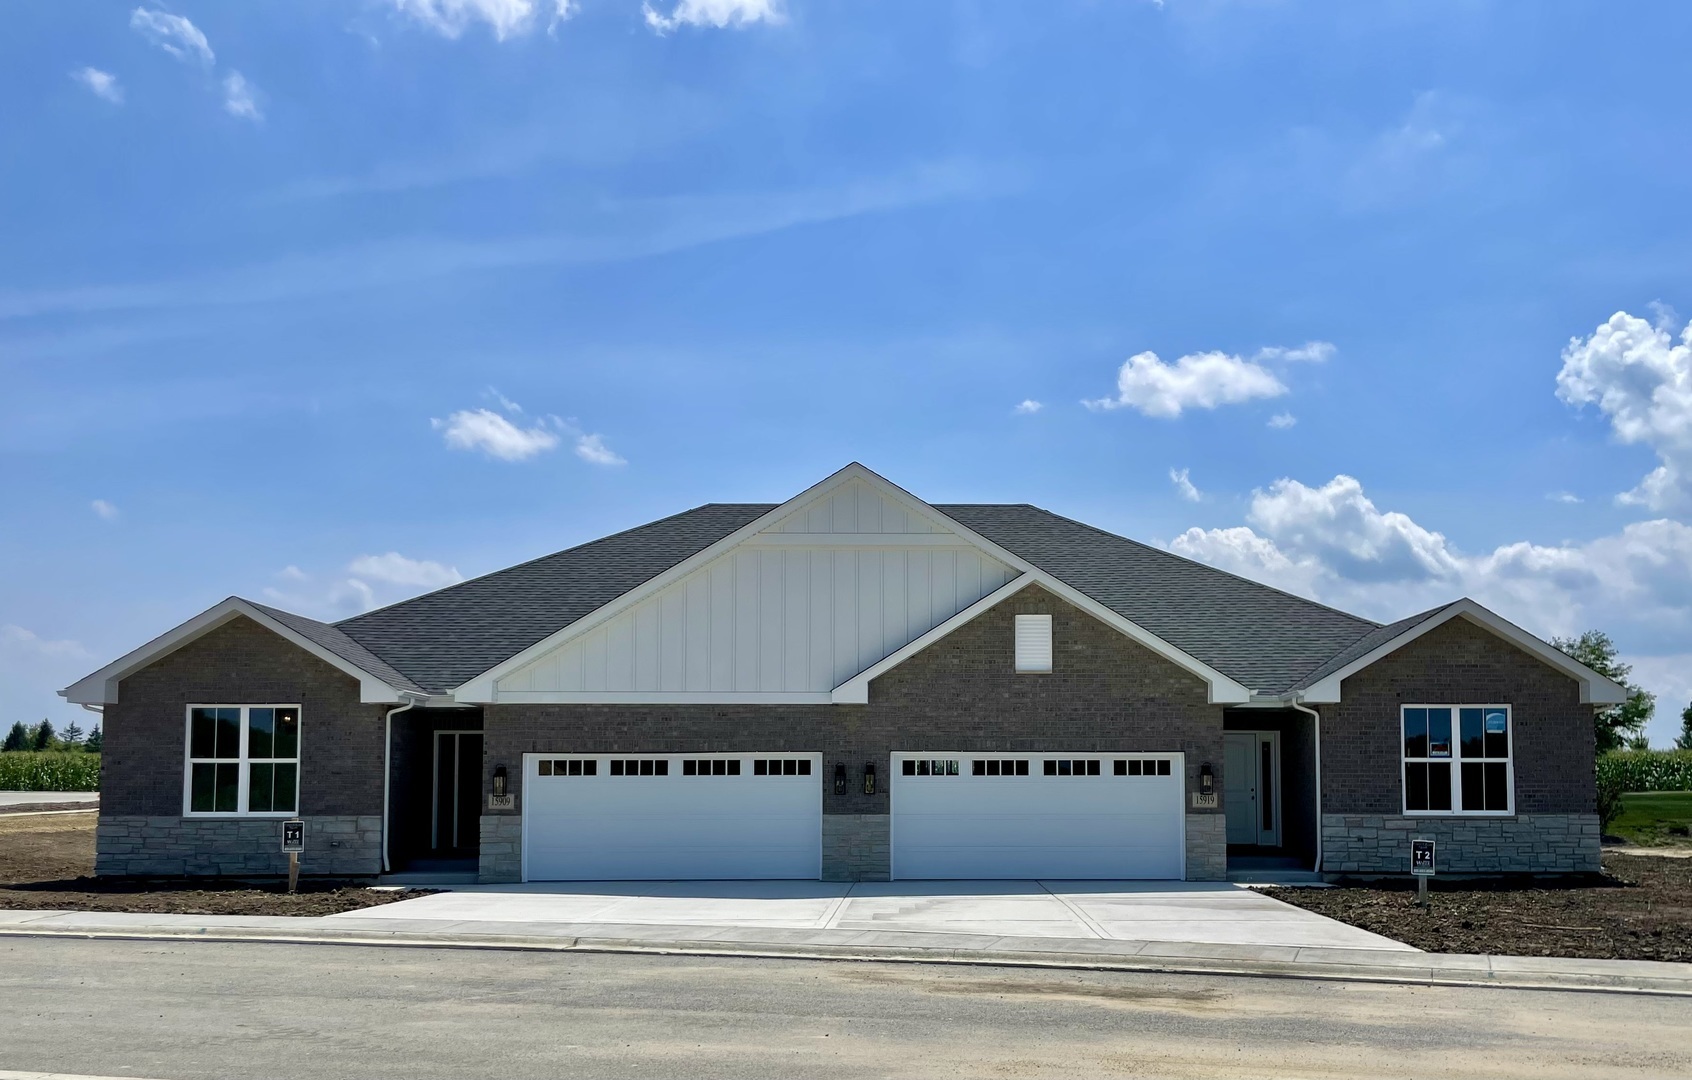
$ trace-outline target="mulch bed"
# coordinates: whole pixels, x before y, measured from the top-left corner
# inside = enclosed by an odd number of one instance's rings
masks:
[[[1692,859],[1605,853],[1602,874],[1570,880],[1543,879],[1528,883],[1499,880],[1456,881],[1435,879],[1430,888],[1431,905],[1426,912],[1415,904],[1415,884],[1407,880],[1346,884],[1330,889],[1276,889],[1272,895],[1277,899],[1422,949],[1436,952],[1672,961],[1692,961]]]
[[[288,895],[285,882],[209,881],[205,879],[105,879],[93,877],[95,814],[0,818],[0,909],[43,909],[215,915],[318,916],[363,909],[425,894],[431,890],[378,891],[345,882],[302,878],[296,895]]]

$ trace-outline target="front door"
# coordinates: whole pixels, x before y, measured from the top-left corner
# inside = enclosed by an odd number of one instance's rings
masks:
[[[480,813],[483,755],[483,734],[478,731],[441,730],[435,733],[433,781],[434,787],[431,839],[432,854],[442,857],[459,857],[475,854],[479,849]]]
[[[1260,846],[1280,846],[1279,756],[1279,734],[1275,732],[1247,732],[1225,731],[1224,762],[1224,796],[1227,844]]]

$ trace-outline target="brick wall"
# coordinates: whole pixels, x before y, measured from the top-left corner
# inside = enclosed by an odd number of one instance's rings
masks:
[[[869,704],[797,706],[491,705],[484,709],[487,771],[505,764],[520,808],[521,758],[525,752],[598,753],[637,751],[652,753],[782,751],[823,753],[824,815],[887,815],[889,754],[894,751],[1184,751],[1190,791],[1203,761],[1221,767],[1222,709],[1208,704],[1203,681],[1045,591],[1033,586],[1008,599],[871,683]],[[1016,674],[1012,668],[1014,614],[1054,615],[1054,671],[1040,675]],[[836,762],[845,763],[850,781],[845,795],[834,795],[831,780]],[[875,764],[879,781],[876,795],[862,794],[864,764]],[[1221,831],[1189,828],[1195,843],[1220,844]],[[1214,860],[1199,860],[1204,874],[1219,876],[1221,849]],[[886,876],[885,866],[876,871],[853,869],[854,877]]]
[[[301,816],[354,823],[336,861],[374,873],[379,867],[379,835],[374,844],[360,822],[382,814],[382,706],[359,703],[359,682],[252,621],[240,616],[122,680],[117,702],[104,707],[101,806],[102,830],[107,848],[115,853],[132,834],[157,838],[167,819],[183,822],[179,842],[205,856],[191,865],[238,865],[279,845],[278,827],[272,821],[242,829],[202,827],[205,820],[182,818],[187,707],[191,704],[299,704],[301,708]],[[130,859],[102,858],[96,864],[99,873],[129,873]]]
[[[1595,809],[1593,708],[1579,702],[1579,682],[1462,618],[1453,619],[1343,682],[1341,704],[1321,706],[1323,807],[1325,814],[1397,814],[1402,812],[1400,705],[1416,703],[1503,703],[1512,705],[1516,813],[1589,814]]]

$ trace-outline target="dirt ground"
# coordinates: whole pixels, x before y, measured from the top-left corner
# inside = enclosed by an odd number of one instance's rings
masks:
[[[1415,904],[1415,884],[1407,881],[1350,885],[1327,889],[1276,889],[1275,898],[1428,951],[1692,962],[1692,859],[1607,853],[1602,857],[1605,874],[1567,883],[1538,882],[1532,887],[1500,881],[1433,881],[1430,906],[1425,912]]]
[[[424,891],[378,891],[344,883],[301,879],[297,895],[287,895],[285,883],[252,884],[181,879],[134,881],[93,878],[95,815],[86,813],[30,817],[0,816],[0,909],[47,909],[219,915],[320,916],[385,904],[419,895]]]

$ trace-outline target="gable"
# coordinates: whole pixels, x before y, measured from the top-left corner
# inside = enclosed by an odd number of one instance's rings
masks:
[[[777,515],[727,550],[493,681],[498,701],[673,700],[701,694],[704,700],[828,700],[831,689],[1003,586],[1019,573],[944,526],[943,521],[861,479],[852,479]]]

